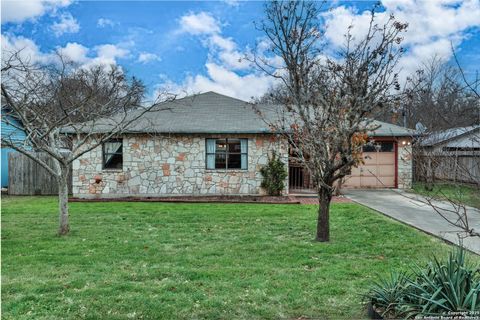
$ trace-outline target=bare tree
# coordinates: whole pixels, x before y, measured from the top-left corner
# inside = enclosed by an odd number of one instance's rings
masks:
[[[129,126],[145,113],[154,110],[159,111],[159,103],[165,100],[171,100],[175,96],[167,95],[160,95],[151,103],[144,102],[144,85],[134,78],[129,78],[122,70],[115,66],[78,66],[64,59],[60,56],[48,63],[33,62],[23,56],[21,51],[16,52],[3,52],[1,73],[2,121],[24,132],[27,137],[23,140],[16,139],[14,135],[2,135],[1,142],[3,147],[9,147],[27,156],[38,163],[56,178],[58,185],[59,207],[59,235],[65,235],[70,231],[68,208],[68,179],[72,162],[85,153],[99,146],[110,138],[118,136],[128,130]],[[42,160],[41,154],[47,154],[52,160],[53,166]],[[10,121],[11,117],[19,120],[20,125],[16,122]]]
[[[479,78],[468,79],[462,67],[452,46],[453,58],[453,64],[448,68],[455,68],[455,81],[444,81],[441,89],[449,93],[455,92],[456,99],[445,99],[445,112],[442,117],[443,126],[450,129],[444,130],[435,130],[436,126],[432,124],[433,130],[429,128],[418,138],[414,150],[415,167],[416,171],[415,178],[421,182],[425,183],[424,187],[429,193],[423,201],[430,206],[446,221],[460,230],[458,234],[461,246],[465,238],[474,237],[480,237],[480,227],[472,222],[472,217],[478,215],[478,210],[467,205],[468,199],[480,202],[480,152],[477,148],[480,144],[480,94],[478,90]],[[445,143],[456,136],[469,135],[459,146],[445,147]],[[441,186],[445,184],[454,187],[446,192]],[[459,112],[456,107],[463,103],[463,109]],[[447,114],[449,108],[453,109],[454,113]],[[467,99],[468,104],[464,104]]]
[[[436,131],[456,127],[460,127],[469,126],[480,121],[480,115],[478,107],[478,99],[470,89],[469,85],[465,83],[462,74],[462,70],[454,62],[441,59],[437,56],[434,56],[421,64],[421,68],[413,74],[408,77],[402,92],[402,103],[396,108],[387,109],[381,120],[392,121],[407,127],[414,128],[418,122],[431,131]],[[475,88],[472,83],[470,88]],[[460,114],[464,116],[459,117]]]
[[[268,57],[256,55],[253,59],[259,68],[280,80],[284,87],[278,103],[281,107],[274,119],[265,115],[264,118],[274,130],[284,135],[288,139],[298,161],[307,168],[317,189],[319,204],[316,238],[319,241],[329,241],[329,209],[336,182],[350,173],[352,168],[361,162],[362,145],[367,142],[367,133],[375,128],[371,119],[374,114],[392,102],[395,97],[394,92],[399,89],[395,68],[402,51],[400,44],[402,40],[401,34],[406,30],[407,25],[396,21],[392,15],[380,26],[376,21],[375,8],[371,12],[370,25],[363,39],[356,39],[351,35],[353,26],[346,30],[344,47],[332,55],[323,54],[322,49],[324,42],[322,35],[326,27],[319,19],[320,9],[316,2],[294,1],[274,1],[266,4],[265,18],[258,26],[270,41],[269,54],[281,57],[284,65],[280,68],[272,66]]]

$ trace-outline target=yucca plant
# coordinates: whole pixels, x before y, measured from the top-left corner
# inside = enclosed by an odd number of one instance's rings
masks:
[[[465,249],[459,248],[455,252],[451,252],[447,260],[443,262],[435,257],[424,269],[417,266],[414,270],[413,278],[408,280],[408,290],[406,290],[407,295],[405,300],[411,310],[412,314],[419,315],[434,315],[443,314],[449,311],[476,311],[480,310],[480,268],[467,264],[465,257]]]
[[[392,271],[389,277],[385,278],[380,278],[379,280],[375,281],[370,290],[366,296],[367,300],[375,307],[377,312],[384,318],[400,318],[405,316],[405,311],[402,307],[404,298],[406,293],[405,291],[408,283],[408,277],[406,273],[402,272],[396,272]]]
[[[446,260],[442,261],[435,257],[425,267],[415,266],[410,274],[392,272],[389,278],[385,278],[375,282],[366,296],[372,304],[381,314],[385,318],[412,318],[416,316],[435,316],[444,315],[449,312],[467,312],[480,310],[480,268],[467,263],[465,251],[462,247],[450,253]]]

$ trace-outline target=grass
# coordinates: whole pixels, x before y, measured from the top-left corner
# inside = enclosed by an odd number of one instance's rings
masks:
[[[53,197],[3,197],[2,202],[2,313],[3,319],[190,319],[200,318],[241,319],[316,318],[329,319],[365,317],[361,294],[365,292],[376,274],[387,274],[391,268],[406,269],[414,262],[421,262],[433,254],[445,254],[449,247],[442,242],[356,204],[334,204],[331,211],[331,243],[312,242],[317,207],[305,205],[131,203],[71,203],[71,235],[64,237],[56,237],[57,207]]]
[[[438,183],[434,184],[432,190],[427,190],[424,183],[416,182],[413,186],[413,191],[418,194],[437,199],[441,200],[450,199],[460,202],[473,207],[480,208],[480,190],[472,186],[464,185],[458,185],[446,183]]]

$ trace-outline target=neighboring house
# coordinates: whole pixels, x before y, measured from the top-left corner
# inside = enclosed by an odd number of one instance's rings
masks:
[[[454,156],[458,154],[473,155],[477,154],[480,150],[480,125],[475,125],[473,126],[456,128],[430,133],[419,140],[419,146],[426,151],[436,153],[443,153]]]
[[[19,119],[11,115],[8,109],[2,108],[1,129],[1,134],[3,139],[8,139],[17,142],[22,142],[25,138],[25,132],[22,130],[23,126]],[[9,153],[17,151],[10,148],[6,148],[2,146],[1,149],[1,188],[8,188],[8,172],[9,174],[8,157]]]
[[[289,149],[287,141],[272,132],[250,105],[243,101],[212,92],[208,92],[166,103],[162,108],[170,110],[146,113],[129,128],[128,132],[83,155],[73,163],[73,195],[81,198],[123,197],[127,196],[146,197],[181,195],[257,195],[262,193],[260,168],[267,163],[269,155],[275,151],[291,173],[299,174],[293,165],[289,168]],[[397,126],[378,122],[382,126],[371,135],[375,141],[373,150],[366,150],[367,159],[364,170],[353,173],[351,187],[411,187],[411,152],[410,139],[411,131]],[[290,176],[285,181],[285,194],[304,186]],[[372,180],[372,171],[386,184],[379,184],[376,178]],[[109,131],[107,127],[97,126],[97,132]],[[301,177],[303,183],[308,179]]]
[[[432,182],[438,179],[457,182],[480,183],[480,125],[456,128],[430,133],[420,138],[417,144],[415,159],[416,177],[418,179]]]

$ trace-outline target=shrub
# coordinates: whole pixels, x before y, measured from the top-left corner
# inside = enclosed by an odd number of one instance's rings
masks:
[[[273,196],[280,196],[284,188],[284,182],[288,174],[285,165],[275,153],[273,153],[269,160],[267,164],[260,169],[263,179],[261,183],[261,187],[266,190],[267,194]]]
[[[415,267],[413,277],[409,282],[409,289],[407,293],[408,303],[412,314],[426,316],[444,314],[450,311],[476,311],[480,310],[480,269],[467,264],[465,258],[465,251],[459,248],[455,253],[451,252],[448,258],[445,262],[439,261],[436,257],[424,268]]]
[[[410,275],[404,274],[392,274],[389,279],[381,279],[374,284],[367,295],[369,302],[386,318],[391,318],[423,316],[435,316],[444,315],[450,312],[480,311],[480,268],[467,264],[465,257],[465,250],[461,248],[450,254],[444,262],[434,257],[425,267],[415,266]]]
[[[405,317],[405,311],[401,307],[405,296],[408,278],[405,273],[392,272],[388,278],[381,278],[375,282],[367,295],[371,304],[378,310],[374,310],[380,313],[383,318],[391,318],[395,319]]]

